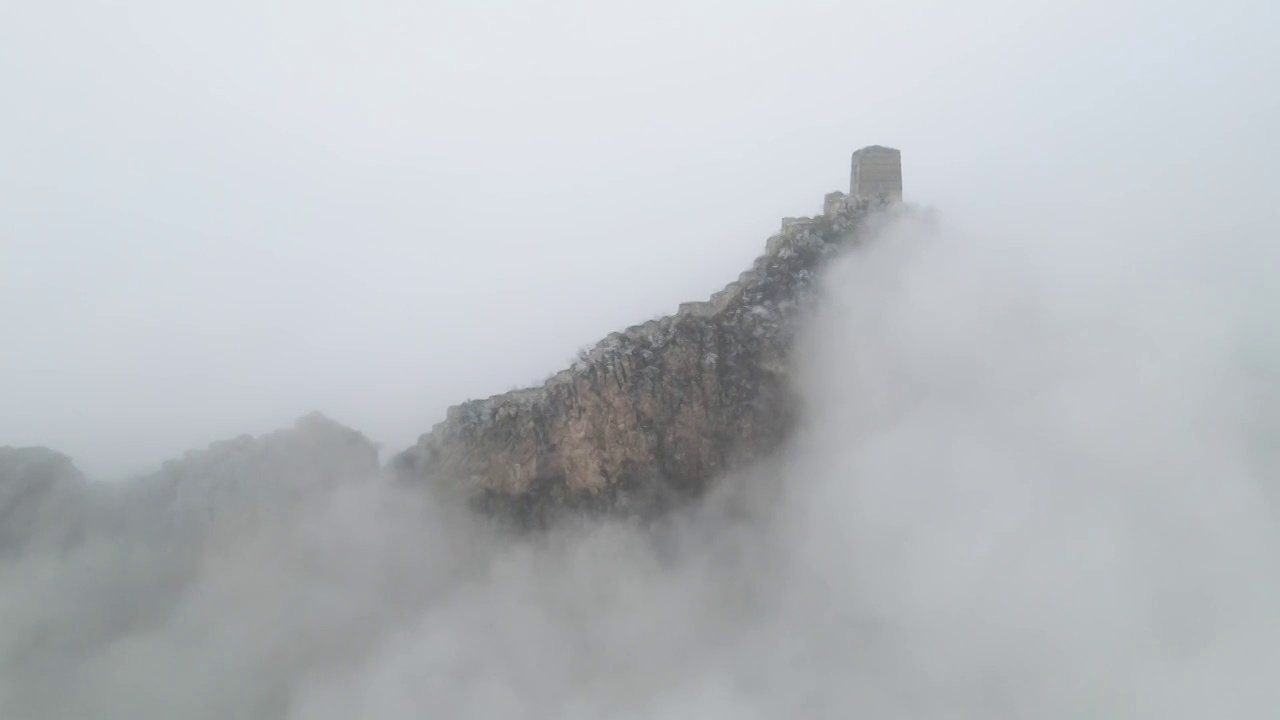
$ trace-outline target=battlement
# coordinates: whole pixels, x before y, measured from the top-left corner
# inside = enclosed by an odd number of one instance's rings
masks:
[[[679,323],[691,318],[713,318],[725,312],[745,291],[770,281],[771,265],[817,247],[827,246],[846,241],[850,233],[874,211],[901,200],[901,173],[897,150],[880,146],[869,146],[854,153],[853,192],[848,194],[838,191],[825,195],[822,215],[807,217],[786,217],[782,219],[779,231],[768,238],[764,253],[756,258],[751,268],[705,300],[680,303],[675,314],[651,320],[611,334],[581,354],[571,367],[548,378],[543,385],[466,402],[448,409],[446,419],[433,428],[432,434],[450,424],[473,425],[483,418],[492,417],[498,407],[531,406],[553,388],[573,384],[576,373],[585,372],[589,366],[611,363],[608,359],[642,346],[661,349]]]
[[[466,402],[448,410],[445,419],[392,462],[398,477],[432,479],[486,512],[505,513],[523,523],[564,510],[580,508],[632,513],[661,509],[673,497],[699,494],[714,477],[778,448],[794,426],[795,399],[788,389],[792,350],[804,317],[822,297],[817,282],[824,265],[844,248],[856,247],[874,236],[881,221],[912,210],[902,202],[896,150],[867,148],[855,155],[854,192],[826,194],[820,215],[785,218],[747,270],[706,299],[681,304],[676,312],[609,334],[539,386]]]

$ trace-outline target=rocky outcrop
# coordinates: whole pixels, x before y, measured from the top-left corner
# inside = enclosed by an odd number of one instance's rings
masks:
[[[306,511],[313,507],[330,508],[334,486],[379,479],[378,449],[362,435],[319,415],[308,415],[291,427],[257,437],[243,436],[188,453],[149,475],[120,483],[83,482],[65,457],[48,450],[0,449],[0,535],[22,541],[0,554],[0,586],[4,586],[5,636],[0,645],[0,676],[8,680],[0,707],[18,700],[46,710],[42,713],[0,713],[4,717],[79,717],[83,708],[62,705],[67,678],[79,678],[79,661],[122,647],[144,647],[156,637],[147,635],[196,602],[236,601],[223,618],[245,618],[262,623],[279,622],[293,609],[279,598],[281,583],[272,583],[272,573],[310,572],[313,566],[326,569],[347,557],[328,558],[299,539],[308,519],[334,517]],[[251,567],[259,574],[240,583],[230,567]],[[324,538],[330,527],[310,528],[311,532]],[[294,551],[283,539],[299,542],[305,549]],[[245,632],[229,622],[228,631]],[[289,596],[295,605],[305,598]]]
[[[85,491],[85,479],[67,456],[44,447],[0,447],[0,555],[22,550],[35,541],[61,545],[71,541],[75,534],[70,520],[79,508]]]
[[[832,192],[820,217],[786,219],[751,268],[706,302],[684,303],[676,314],[612,334],[542,386],[467,402],[448,410],[445,420],[392,461],[391,468],[402,479],[429,481],[462,495],[482,510],[512,515],[522,522],[539,522],[558,510],[582,508],[627,514],[649,514],[702,491],[712,477],[777,448],[793,426],[797,408],[787,380],[794,335],[815,294],[815,279],[828,258],[862,238],[871,219],[894,205]]]
[[[132,513],[145,513],[164,518],[167,524],[199,527],[216,522],[247,523],[288,512],[303,498],[345,482],[355,482],[376,478],[380,472],[377,447],[367,437],[316,412],[299,419],[294,426],[257,437],[246,435],[214,443],[204,450],[187,452],[182,458],[165,462],[158,472],[137,479],[128,486],[120,503]]]
[[[284,518],[303,500],[340,483],[374,479],[380,475],[377,447],[363,435],[316,413],[299,419],[294,426],[258,437],[246,435],[216,443],[165,463],[157,472],[120,483],[88,483],[65,455],[45,448],[0,448],[0,554],[39,545],[43,549],[69,549],[82,541],[103,538],[172,542],[182,539],[201,542],[211,530],[231,534],[248,525]]]

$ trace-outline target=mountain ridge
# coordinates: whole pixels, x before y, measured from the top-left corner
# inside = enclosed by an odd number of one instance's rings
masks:
[[[681,303],[675,313],[612,332],[542,384],[458,403],[413,445],[379,466],[377,447],[362,434],[313,411],[291,427],[256,437],[245,435],[219,440],[107,490],[87,482],[66,456],[52,450],[3,448],[0,460],[0,510],[20,517],[45,488],[30,468],[53,468],[44,475],[60,477],[58,499],[69,516],[136,517],[147,508],[205,526],[209,515],[271,515],[316,488],[330,488],[345,480],[379,475],[410,484],[424,483],[461,499],[480,512],[510,518],[523,525],[543,525],[567,510],[650,517],[702,493],[714,478],[769,455],[783,443],[796,424],[799,408],[789,377],[796,336],[819,297],[818,277],[829,260],[871,238],[880,222],[912,209],[902,203],[896,150],[873,145],[854,154],[851,193],[827,193],[820,216],[785,218],[750,267],[706,300]],[[892,162],[861,160],[867,150],[892,155]],[[73,528],[100,522],[67,521]]]
[[[835,192],[826,196],[821,216],[786,218],[749,269],[705,301],[682,303],[676,313],[612,333],[541,385],[463,402],[448,409],[445,418],[387,464],[388,472],[403,481],[433,483],[485,512],[507,516],[522,524],[543,525],[560,512],[578,510],[648,517],[702,492],[714,477],[769,454],[783,442],[795,424],[797,408],[788,377],[794,338],[817,298],[817,277],[831,258],[869,238],[878,222],[906,208],[894,197],[864,197]]]

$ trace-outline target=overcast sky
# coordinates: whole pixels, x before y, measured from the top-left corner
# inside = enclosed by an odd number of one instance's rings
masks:
[[[907,197],[986,231],[1017,233],[1018,218],[1060,216],[1061,237],[1027,237],[1028,242],[1068,242],[1105,208],[1125,207],[1137,233],[1198,223],[1208,243],[1224,221],[1275,229],[1278,107],[1277,13],[1270,2],[952,0],[880,2],[372,0],[368,2],[226,0],[217,3],[0,1],[0,444],[44,444],[71,454],[83,470],[103,478],[132,473],[225,436],[268,431],[316,408],[399,450],[442,418],[446,405],[539,381],[606,333],[704,298],[743,271],[784,216],[815,214],[827,191],[846,188],[850,151],[869,143],[902,148]]]

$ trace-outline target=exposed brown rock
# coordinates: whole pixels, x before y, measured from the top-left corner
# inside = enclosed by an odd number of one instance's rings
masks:
[[[823,216],[787,219],[750,269],[707,302],[684,303],[677,314],[612,334],[542,386],[467,402],[449,409],[445,420],[391,462],[393,471],[404,480],[426,479],[463,496],[481,509],[514,515],[523,522],[541,522],[553,511],[572,508],[647,514],[702,491],[711,478],[776,449],[794,425],[797,408],[787,383],[791,349],[798,324],[813,300],[817,273],[834,253],[856,241],[886,202],[834,193],[827,196]]]

